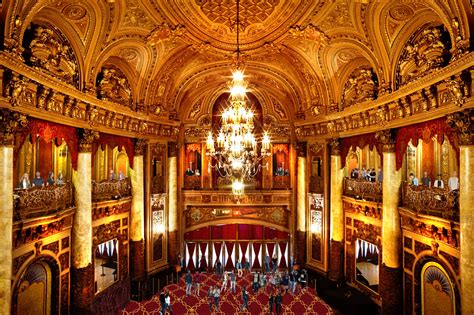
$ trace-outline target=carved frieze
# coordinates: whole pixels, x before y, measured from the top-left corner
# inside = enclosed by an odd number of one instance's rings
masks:
[[[27,126],[28,122],[26,116],[17,112],[14,112],[7,109],[0,109],[0,145],[13,145],[14,143],[15,134],[20,131]]]
[[[128,107],[132,107],[132,91],[127,77],[121,70],[116,67],[112,66],[106,66],[108,67],[103,67],[98,77],[98,82],[97,87],[98,95],[97,95],[99,99],[106,100],[120,104]]]
[[[377,77],[373,69],[358,68],[353,72],[345,83],[342,98],[342,108],[347,107],[356,104],[375,99],[377,95],[378,83]]]
[[[128,200],[124,202],[123,201],[119,202],[115,201],[105,202],[97,204],[97,206],[93,207],[92,212],[92,219],[95,220],[119,214],[124,213],[130,212],[131,208],[131,202],[132,201]]]
[[[456,131],[458,136],[460,146],[461,145],[472,145],[474,142],[474,124],[472,123],[474,115],[474,109],[469,109],[464,111],[455,113],[448,115],[446,122],[448,126]]]

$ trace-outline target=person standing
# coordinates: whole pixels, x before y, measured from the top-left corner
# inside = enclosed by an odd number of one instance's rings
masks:
[[[282,298],[281,293],[279,290],[278,293],[276,297],[275,298],[275,311],[277,315],[279,315],[281,311]]]
[[[421,179],[422,185],[426,187],[431,187],[431,179],[428,175],[427,171],[424,171],[423,176]]]
[[[381,168],[379,166],[378,171],[377,179],[380,184],[381,183],[383,182],[383,172]]]
[[[299,277],[299,281],[301,288],[301,292],[305,292],[304,291],[307,281],[307,271],[304,269],[303,269]]]
[[[254,273],[253,278],[253,292],[256,293],[258,292],[258,281],[259,277],[258,273]]]
[[[450,191],[458,190],[459,188],[459,178],[457,176],[457,172],[453,170],[452,175],[448,180],[448,186]]]
[[[195,273],[194,279],[194,283],[195,293],[199,298],[200,295],[200,289],[201,275],[199,271],[197,270]]]
[[[191,294],[192,283],[193,281],[192,276],[190,272],[190,270],[188,270],[185,276],[186,290],[186,296],[189,296],[190,292]]]
[[[240,309],[241,312],[244,308],[244,307],[248,310],[246,311],[250,311],[248,305],[248,292],[246,290],[245,285],[242,289],[242,299],[243,303]]]
[[[209,303],[209,307],[211,314],[212,312],[213,306],[215,302],[214,299],[214,292],[213,287],[209,287],[208,294],[207,294]]]
[[[36,177],[33,180],[32,186],[33,185],[35,187],[43,187],[44,185],[44,181],[42,177],[41,178],[41,174],[38,170],[36,173]]]
[[[433,187],[437,187],[438,188],[444,189],[444,183],[442,179],[442,175],[441,174],[437,174],[437,178],[434,182]]]
[[[171,301],[169,293],[167,291],[165,298],[166,310],[169,310],[170,315],[172,314]]]
[[[237,260],[236,267],[238,275],[238,277],[242,277],[242,264],[240,260]]]
[[[270,293],[269,302],[269,312],[271,315],[273,311],[273,307],[274,299],[273,293]]]
[[[215,265],[216,269],[216,272],[219,278],[220,280],[222,276],[222,264],[218,258]]]
[[[235,294],[236,292],[236,276],[233,270],[230,274],[230,291]]]
[[[264,257],[265,271],[267,274],[270,270],[270,256],[269,258],[268,254]]]
[[[226,288],[227,288],[228,278],[228,273],[226,272],[224,272],[223,276],[223,280],[221,290],[221,292],[225,292]]]
[[[273,272],[276,272],[278,266],[277,262],[278,262],[277,254],[275,253],[272,258],[272,262]]]
[[[165,314],[166,308],[166,300],[165,302],[166,294],[165,289],[163,289],[160,294],[159,298],[161,306],[161,314]]]
[[[215,285],[214,292],[214,298],[216,310],[217,313],[218,311],[219,301],[220,295],[220,291],[218,287],[216,286]]]

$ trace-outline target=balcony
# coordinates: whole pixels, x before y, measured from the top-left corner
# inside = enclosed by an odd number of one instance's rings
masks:
[[[121,198],[126,197],[131,195],[131,185],[130,178],[126,178],[121,180],[113,180],[97,182],[92,180],[92,201],[95,202],[107,200],[116,200]]]
[[[382,201],[382,182],[372,182],[361,179],[353,179],[345,177],[343,181],[343,195],[356,199],[376,201],[378,202]]]
[[[450,191],[447,189],[443,189],[435,187],[413,186],[406,183],[403,187],[403,207],[413,210],[418,214],[422,214],[435,216],[456,221],[459,221],[459,190]]]
[[[69,182],[62,185],[54,185],[43,187],[35,187],[28,189],[15,189],[13,197],[14,197],[14,220],[16,221],[40,217],[50,215],[73,206],[73,191],[72,184]]]

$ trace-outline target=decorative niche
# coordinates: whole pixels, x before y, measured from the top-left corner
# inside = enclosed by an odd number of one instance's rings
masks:
[[[273,185],[273,189],[290,189],[290,177],[289,148],[289,144],[273,144],[272,153],[272,163]]]
[[[192,144],[186,144],[185,151],[184,188],[194,190],[201,189],[202,159],[202,145],[194,143]]]

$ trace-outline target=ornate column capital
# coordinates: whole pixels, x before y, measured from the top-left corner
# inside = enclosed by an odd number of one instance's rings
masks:
[[[178,146],[176,142],[169,142],[168,145],[168,156],[169,158],[173,157],[177,157],[178,155]]]
[[[79,132],[79,153],[88,153],[92,152],[92,144],[95,140],[99,139],[99,132],[97,131],[92,130],[88,129],[81,129]]]
[[[2,109],[0,112],[0,145],[14,145],[15,133],[20,131],[27,126],[28,122],[26,115],[20,114],[21,113],[11,111],[7,109]]]
[[[341,142],[339,138],[334,138],[329,141],[330,150],[330,155],[334,155],[336,156],[340,155],[341,146]]]
[[[396,129],[386,129],[388,130],[383,130],[375,132],[375,137],[378,142],[382,144],[382,152],[391,153],[395,152],[396,136]]]
[[[469,109],[464,111],[454,113],[447,116],[446,124],[457,133],[460,145],[474,145],[474,125],[472,122],[474,118],[474,109]]]
[[[296,144],[297,156],[300,157],[306,157],[307,153],[307,143],[305,142],[297,142]]]
[[[134,148],[134,154],[135,156],[139,156],[144,155],[145,149],[147,142],[147,140],[142,138],[137,138],[139,139],[135,139]]]

